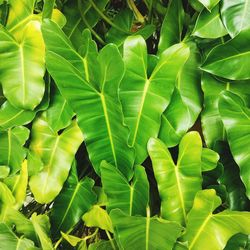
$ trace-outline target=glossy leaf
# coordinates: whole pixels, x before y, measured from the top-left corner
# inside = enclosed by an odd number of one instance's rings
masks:
[[[1,141],[0,148],[0,164],[2,165],[6,165],[11,168],[11,173],[13,174],[17,172],[21,169],[21,165],[26,155],[26,153],[23,147],[18,138],[14,135],[13,130],[14,129],[9,129],[6,131],[0,131],[0,137]]]
[[[34,246],[34,242],[26,238],[21,237],[19,238],[15,235],[11,229],[5,224],[4,223],[0,223],[0,249],[17,250],[25,250],[29,249],[31,250],[35,249]]]
[[[234,37],[243,30],[249,29],[250,27],[249,21],[250,15],[250,7],[249,0],[224,0],[222,1],[221,10],[221,14],[223,22],[228,31],[232,38],[233,37]]]
[[[184,21],[184,17],[185,15],[182,2],[181,0],[171,0],[168,5],[168,9],[166,13],[161,27],[160,36],[158,47],[158,54],[162,53],[163,51],[173,45],[181,42],[182,28],[183,30]]]
[[[16,41],[8,31],[3,28],[0,29],[0,60],[6,62],[0,66],[0,76],[4,94],[10,103],[15,107],[32,110],[41,102],[44,92],[44,84],[43,77],[45,72],[44,57],[44,45],[40,29],[40,23],[37,21],[31,21],[25,28],[22,34],[20,41]]]
[[[26,192],[28,183],[28,175],[27,162],[25,159],[21,166],[20,174],[8,177],[4,181],[10,189],[15,199],[15,206],[16,208],[20,208],[23,204],[25,200],[26,196]]]
[[[215,145],[215,149],[220,155],[220,161],[223,165],[224,166],[223,173],[220,177],[219,175],[218,181],[220,184],[225,185],[228,195],[226,203],[227,203],[227,207],[231,210],[245,211],[249,209],[250,205],[250,201],[247,197],[246,194],[246,190],[244,185],[241,180],[239,173],[239,168],[237,164],[236,164],[230,151],[229,145],[224,142],[220,142]]]
[[[105,162],[101,162],[101,175],[103,187],[108,199],[107,207],[109,212],[113,209],[118,208],[125,213],[129,215],[145,215],[147,206],[149,201],[149,186],[146,174],[144,168],[141,166],[137,166],[134,171],[134,176],[132,180],[131,185],[125,178],[120,171],[113,166]]]
[[[179,154],[177,164],[175,164],[169,151],[164,143],[157,139],[151,138],[148,143],[148,149],[150,157],[152,161],[154,173],[156,179],[161,200],[161,216],[165,219],[178,222],[182,224],[186,223],[188,211],[191,209],[196,192],[200,190],[202,182],[201,173],[201,166],[202,144],[201,138],[197,132],[188,132],[182,139],[179,146]]]
[[[73,112],[72,110],[65,99],[60,93],[58,89],[55,89],[55,92],[53,92],[53,95],[50,101],[50,105],[46,112],[46,115],[49,126],[56,132],[70,125],[72,117],[73,117]]]
[[[249,66],[250,54],[250,46],[248,42],[250,38],[250,30],[245,30],[247,31],[242,32],[237,36],[234,39],[230,40],[224,44],[218,46],[211,50],[202,66],[202,70],[213,74],[222,77],[233,80],[242,80],[250,78]],[[241,64],[241,67],[236,66]]]
[[[190,42],[185,46],[188,46],[190,50],[190,55],[187,61],[181,69],[178,74],[175,84],[175,88],[169,105],[162,115],[160,132],[158,137],[169,147],[176,146],[180,141],[183,136],[194,124],[201,110],[202,101],[202,97],[200,87],[200,72],[199,68],[200,62],[200,57],[199,52],[195,44]]]
[[[161,115],[166,108],[170,101],[171,95],[174,89],[174,84],[178,73],[189,56],[189,48],[183,44],[174,45],[162,53],[158,62],[150,76],[147,75],[147,69],[148,65],[147,60],[147,52],[146,44],[143,38],[139,36],[127,38],[124,44],[124,59],[126,70],[125,75],[122,81],[120,89],[120,97],[123,108],[125,122],[130,129],[129,144],[133,147],[135,147],[136,155],[136,163],[140,164],[147,158],[147,152],[146,148],[147,142],[150,137],[157,137],[160,127]],[[137,65],[141,65],[143,67],[137,67]]]
[[[46,60],[48,69],[55,81],[60,91],[77,115],[79,125],[84,134],[86,144],[90,159],[97,173],[100,174],[99,166],[101,161],[104,159],[118,167],[129,179],[131,175],[131,169],[134,159],[134,150],[127,146],[128,129],[123,124],[122,113],[117,93],[119,84],[123,75],[123,63],[120,55],[117,49],[114,45],[109,45],[102,49],[98,57],[101,68],[100,72],[101,78],[99,85],[99,89],[94,88],[88,81],[88,72],[86,66],[88,62],[75,51],[74,51],[70,42],[64,34],[58,29],[60,28],[51,22],[46,22],[43,26],[43,33],[47,49],[47,53]]]
[[[201,114],[202,129],[206,144],[209,147],[214,148],[215,143],[220,140],[225,141],[226,139],[226,135],[224,127],[219,113],[218,106],[219,94],[224,90],[228,90],[239,95],[245,99],[246,101],[250,100],[250,88],[249,81],[239,81],[235,82],[231,81],[222,81],[206,73],[204,73],[202,77],[202,89],[204,93],[204,108]]]
[[[219,154],[212,150],[208,148],[204,148],[202,149],[201,162],[201,166],[202,172],[214,170],[212,169],[216,168],[218,161],[220,157]]]
[[[76,171],[75,167],[73,164],[70,175],[62,190],[56,199],[51,213],[51,217],[52,231],[54,235],[58,235],[60,231],[67,232],[75,226],[81,218],[81,216],[89,210],[94,203],[96,199],[96,197],[92,190],[94,183],[90,178],[87,178],[79,181]]]
[[[226,92],[222,92],[219,101],[219,112],[226,130],[228,140],[232,154],[237,164],[239,165],[241,178],[246,187],[246,192],[248,197],[250,198],[250,178],[249,180],[250,172],[249,164],[250,160],[250,156],[249,151],[245,150],[249,147],[250,135],[250,110],[247,106],[243,99],[239,96],[228,91],[224,91]]]
[[[35,213],[31,215],[31,220],[34,227],[34,229],[39,239],[42,249],[51,250],[53,250],[54,249],[49,235],[50,226],[49,217],[46,215],[38,215]]]
[[[137,216],[130,216],[125,214],[119,209],[112,210],[110,215],[115,229],[115,235],[121,250],[122,248],[127,250],[138,249],[142,250],[157,249],[161,250],[165,249],[169,250],[172,249],[174,244],[176,240],[180,235],[182,229],[180,225],[174,222],[171,222],[155,217],[150,218],[150,216],[145,217]],[[165,233],[170,232],[172,233]]]
[[[217,38],[222,37],[227,34],[227,31],[224,26],[220,18],[219,6],[217,6],[210,12],[205,9],[200,13],[196,21],[196,22],[192,35],[203,38],[208,38],[213,39]]]
[[[83,140],[81,132],[75,121],[68,127],[59,135],[52,130],[47,123],[44,112],[33,124],[31,133],[32,139],[30,146],[30,150],[36,154],[42,161],[44,165],[43,170],[31,177],[29,183],[31,190],[34,195],[36,200],[40,203],[48,203],[52,201],[60,192],[67,177],[76,152]]]
[[[203,190],[198,192],[195,198],[193,207],[188,216],[188,222],[187,226],[186,231],[182,238],[183,241],[188,241],[188,250],[198,250],[206,248],[209,241],[209,248],[215,250],[219,250],[223,249],[226,245],[227,241],[234,235],[238,233],[243,233],[250,234],[250,212],[242,212],[226,210],[222,212],[213,214],[213,212],[221,203],[220,197],[216,196],[215,190],[211,189],[207,190]],[[214,237],[214,232],[216,232],[216,237]]]
[[[30,122],[34,119],[36,113],[33,111],[26,110],[17,108],[10,104],[11,103],[7,101],[1,106],[0,113],[0,127],[4,129],[6,129],[11,128],[15,126],[24,125]]]
[[[94,205],[89,211],[82,216],[83,221],[84,221],[86,226],[91,227],[97,227],[110,232],[113,233],[113,229],[111,220],[106,210],[97,205]]]

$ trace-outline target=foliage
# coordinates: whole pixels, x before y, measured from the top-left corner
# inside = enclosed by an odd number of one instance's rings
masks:
[[[224,250],[250,249],[250,70],[250,7],[249,0],[96,0],[29,0],[0,0],[0,249],[48,250],[63,249],[93,250],[98,249],[157,250]]]

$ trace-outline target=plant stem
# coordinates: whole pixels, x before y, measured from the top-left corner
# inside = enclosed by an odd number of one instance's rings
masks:
[[[95,9],[97,13],[101,16],[104,21],[105,21],[113,27],[118,30],[126,34],[130,35],[131,33],[121,28],[110,20],[98,7],[92,0],[89,0],[89,1],[94,9]]]
[[[105,42],[103,40],[94,30],[89,24],[86,19],[82,10],[81,5],[81,0],[78,0],[78,8],[80,12],[81,17],[84,23],[91,32],[102,45],[105,45]]]
[[[137,8],[134,2],[134,0],[127,0],[129,6],[133,11],[135,15],[138,22],[143,23],[145,22],[145,20],[141,13],[140,12]]]
[[[105,230],[105,232],[108,238],[113,249],[116,250],[116,248],[113,242],[113,240],[108,230]]]

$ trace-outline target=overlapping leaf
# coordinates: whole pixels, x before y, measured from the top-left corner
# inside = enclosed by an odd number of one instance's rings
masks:
[[[248,197],[250,197],[250,164],[250,154],[248,150],[245,149],[249,148],[250,134],[250,110],[245,103],[243,99],[239,96],[228,91],[224,91],[226,92],[222,92],[219,101],[219,111],[224,125],[226,129],[227,137],[233,157],[240,168],[240,173],[242,180],[246,187],[246,192]]]
[[[158,62],[150,76],[147,75],[147,69],[148,65],[147,58],[146,44],[143,38],[139,36],[134,37],[129,37],[124,44],[124,60],[126,69],[124,78],[123,78],[120,89],[120,98],[122,103],[125,122],[130,129],[129,144],[133,147],[135,147],[136,155],[136,163],[141,164],[147,156],[147,152],[146,148],[147,142],[150,137],[157,137],[160,127],[161,115],[166,108],[170,101],[171,95],[173,91],[178,72],[186,61],[189,55],[189,48],[184,44],[175,45],[166,50],[161,54]],[[141,64],[141,68],[137,66]]]
[[[47,55],[46,57],[48,70],[54,79],[60,91],[77,115],[79,125],[84,134],[86,144],[90,159],[97,173],[100,173],[99,167],[100,163],[104,159],[118,167],[127,177],[131,177],[131,168],[133,164],[134,153],[132,149],[127,146],[128,129],[123,124],[122,113],[117,93],[120,81],[123,75],[123,63],[117,48],[113,45],[109,45],[100,51],[97,64],[100,63],[100,81],[97,89],[93,87],[94,83],[89,81],[88,73],[88,60],[78,54],[73,48],[69,40],[60,30],[56,24],[47,21],[43,26],[43,34],[47,48]]]
[[[238,233],[250,234],[250,212],[242,212],[226,210],[222,212],[213,214],[213,212],[221,203],[220,197],[216,196],[215,190],[211,189],[198,192],[195,198],[193,207],[190,212],[188,216],[188,221],[186,231],[182,238],[183,241],[188,241],[188,250],[198,250],[203,249],[208,247],[208,241],[209,243],[209,249],[218,250],[224,249],[228,240],[234,235]],[[216,237],[213,236],[216,231]]]
[[[177,164],[175,164],[170,153],[165,145],[158,139],[150,138],[148,145],[148,151],[153,164],[154,174],[156,179],[161,200],[161,216],[165,219],[176,221],[182,224],[185,224],[187,220],[187,212],[191,209],[196,192],[200,190],[202,181],[201,174],[201,165],[202,143],[200,136],[197,132],[190,132],[184,136],[179,146],[179,154]]]
[[[32,141],[30,145],[30,150],[40,158],[44,165],[42,170],[31,177],[29,184],[36,200],[40,203],[49,203],[58,195],[62,188],[63,184],[66,180],[76,152],[83,140],[82,133],[74,120],[60,135],[59,135],[50,128],[45,117],[45,112],[33,122],[32,133]]]

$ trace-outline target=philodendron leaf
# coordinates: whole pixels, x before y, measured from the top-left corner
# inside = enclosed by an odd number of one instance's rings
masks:
[[[218,76],[233,80],[239,80],[250,79],[249,63],[250,57],[250,43],[248,42],[250,39],[250,30],[243,31],[237,36],[231,40],[230,40],[224,44],[218,46],[211,50],[201,68],[205,71],[213,74]],[[235,67],[235,65],[240,65],[240,67]]]
[[[210,12],[205,9],[200,13],[197,19],[192,35],[203,38],[208,38],[213,39],[217,38],[222,37],[227,34],[227,31],[224,26],[220,18],[219,6],[217,6]]]
[[[188,220],[187,227],[185,233],[182,238],[182,241],[188,241],[188,249],[193,250],[208,249],[208,243],[209,245],[209,249],[218,250],[224,249],[228,240],[234,235],[238,233],[250,234],[250,212],[242,212],[226,210],[222,212],[218,213],[213,213],[216,208],[221,204],[221,200],[216,194],[215,190],[211,189],[207,190],[203,190],[198,192],[195,198],[193,207],[188,215]],[[214,233],[216,232],[216,238]]]
[[[175,164],[170,153],[165,144],[158,139],[151,138],[148,143],[148,149],[150,157],[152,161],[154,173],[156,179],[161,200],[161,216],[165,219],[176,221],[182,224],[185,224],[187,220],[187,212],[191,209],[196,192],[200,190],[202,182],[201,171],[202,142],[198,132],[188,132],[182,139],[179,146],[179,154],[177,164]]]
[[[132,167],[134,160],[134,150],[127,145],[128,135],[128,130],[123,123],[123,117],[118,95],[119,84],[123,75],[124,68],[122,60],[118,50],[114,45],[108,45],[101,50],[96,61],[96,67],[100,64],[100,69],[97,73],[96,77],[100,81],[98,87],[90,80],[88,68],[88,58],[83,57],[74,50],[71,43],[55,23],[47,20],[43,25],[43,34],[47,48],[46,59],[47,66],[50,73],[54,79],[60,91],[76,114],[78,119],[79,126],[84,134],[86,144],[90,159],[97,173],[100,174],[100,162],[104,159],[113,164],[121,170],[126,177],[130,178],[132,174]]]
[[[202,149],[201,162],[201,166],[202,172],[210,171],[216,168],[218,161],[220,157],[220,155],[214,151],[208,148],[204,148]]]
[[[152,249],[165,250],[172,250],[173,246],[177,239],[180,235],[182,228],[178,223],[167,221],[163,219],[155,217],[150,218],[149,212],[147,213],[147,217],[137,216],[131,216],[124,214],[120,209],[113,209],[110,214],[115,230],[115,238],[121,250],[122,249],[131,250],[135,249],[146,250]]]
[[[246,211],[250,206],[250,200],[247,198],[246,193],[246,189],[244,185],[241,180],[239,172],[240,172],[240,170],[237,164],[236,164],[230,151],[229,145],[225,142],[218,142],[215,146],[215,150],[219,153],[220,157],[220,161],[223,165],[224,167],[223,172],[221,176],[219,176],[218,182],[226,187],[226,190],[228,194],[227,201],[227,207],[231,210]]]
[[[10,227],[3,223],[0,223],[0,249],[17,250],[31,250],[36,249],[33,241],[30,240],[22,237],[18,238],[11,229]]]
[[[232,38],[233,37],[234,37],[243,30],[245,30],[249,29],[250,25],[249,21],[250,15],[250,1],[248,0],[222,0],[221,11],[222,21],[223,19],[224,24],[228,31]]]
[[[50,105],[46,112],[47,120],[49,125],[55,132],[65,128],[65,127],[69,126],[74,113],[63,96],[62,96],[57,88],[55,88],[50,101]]]
[[[250,197],[250,155],[249,150],[250,132],[250,110],[247,106],[243,99],[239,96],[228,91],[225,91],[221,93],[219,101],[219,112],[226,130],[228,140],[232,154],[237,164],[239,165],[241,178],[246,188],[246,193],[249,199]]]
[[[199,68],[200,62],[200,55],[196,45],[192,42],[189,42],[185,45],[188,46],[190,50],[190,55],[187,61],[181,69],[178,74],[177,78],[175,82],[175,89],[171,98],[170,103],[167,108],[162,115],[160,132],[158,137],[169,147],[176,146],[180,141],[183,136],[194,124],[201,110],[202,102],[202,96],[200,86],[200,72]]]
[[[218,108],[219,94],[224,90],[228,90],[239,95],[245,99],[246,101],[250,101],[250,81],[235,81],[237,82],[230,81],[224,82],[219,80],[215,78],[210,74],[204,73],[202,76],[202,89],[204,93],[204,108],[201,114],[202,129],[206,144],[208,147],[213,148],[217,141],[226,141],[226,134],[219,112]]]
[[[49,218],[48,216],[44,214],[42,215],[37,215],[35,212],[31,217],[31,221],[33,225],[35,231],[39,239],[42,249],[47,250],[51,250],[55,249],[53,247],[49,233],[50,233],[50,225]]]
[[[94,205],[89,211],[82,216],[83,221],[84,221],[86,226],[89,227],[97,227],[110,232],[113,233],[113,229],[111,220],[106,210],[97,205]]]
[[[24,125],[30,122],[34,119],[36,113],[34,111],[26,110],[14,107],[15,106],[11,105],[9,101],[7,101],[1,106],[0,113],[0,127],[4,129],[6,129],[11,128],[15,126]]]
[[[15,199],[15,206],[16,208],[20,208],[25,200],[26,196],[26,192],[28,183],[28,177],[27,160],[24,160],[21,167],[20,174],[11,176],[5,179],[4,182],[10,189]]]
[[[183,5],[181,0],[170,0],[168,6],[168,10],[166,13],[161,27],[160,36],[158,47],[158,54],[162,53],[163,51],[173,45],[181,42],[182,29],[183,29],[185,13],[184,12]]]
[[[83,140],[83,137],[81,132],[75,121],[72,121],[71,125],[69,126],[59,135],[50,128],[46,119],[46,114],[42,113],[33,123],[31,135],[32,139],[30,146],[30,150],[38,156],[44,164],[44,166],[42,170],[31,177],[29,183],[32,192],[36,200],[40,203],[49,203],[59,194],[67,177],[76,152]]]
[[[45,88],[43,78],[45,71],[45,65],[44,61],[45,51],[44,45],[40,28],[40,22],[36,21],[31,21],[26,26],[19,41],[16,40],[7,30],[2,27],[0,29],[0,60],[6,62],[1,64],[0,69],[0,76],[4,94],[10,103],[14,106],[24,109],[32,110],[41,102]]]
[[[101,162],[101,175],[103,187],[106,194],[108,198],[108,202],[107,207],[109,212],[113,209],[118,208],[125,213],[129,215],[145,215],[147,206],[149,201],[149,186],[146,173],[142,166],[136,166],[134,172],[134,176],[132,180],[131,185],[127,180],[120,171],[110,164],[106,162]]]
[[[169,103],[174,87],[178,72],[186,61],[189,55],[189,48],[184,44],[177,44],[164,51],[160,56],[159,60],[151,74],[148,77],[147,72],[148,63],[147,60],[147,49],[146,44],[143,38],[139,36],[132,37],[128,37],[124,44],[124,53],[123,57],[126,69],[124,77],[121,84],[119,93],[123,109],[125,122],[130,129],[129,144],[133,147],[135,147],[136,155],[136,163],[140,164],[147,158],[147,142],[150,137],[157,137],[160,127],[161,116]],[[137,66],[141,64],[141,68]]]
[[[21,165],[26,155],[26,152],[17,136],[13,133],[14,127],[13,129],[9,129],[6,131],[0,131],[0,138],[1,142],[0,147],[0,165],[5,165],[9,167],[10,167],[11,173],[11,174],[15,174],[17,172],[21,169]]]
[[[75,226],[81,218],[82,215],[88,211],[95,202],[96,198],[95,194],[92,190],[94,183],[93,179],[87,178],[79,181],[76,171],[76,166],[73,164],[69,177],[62,190],[55,200],[51,213],[51,219],[52,229],[53,235],[58,235],[60,231],[67,232]]]

